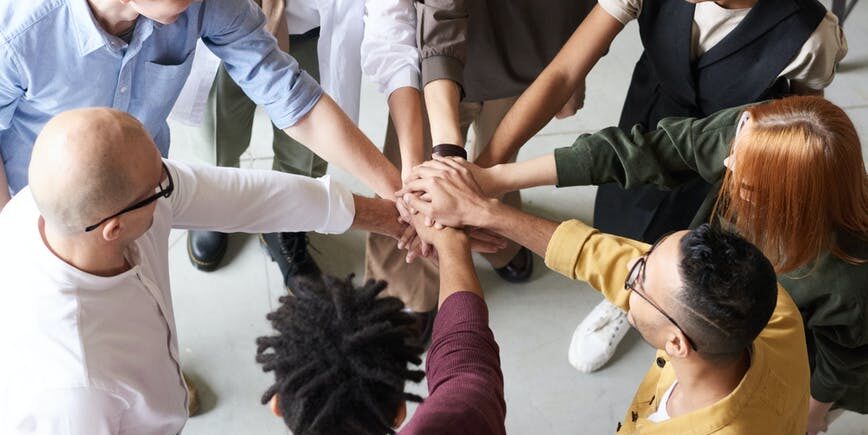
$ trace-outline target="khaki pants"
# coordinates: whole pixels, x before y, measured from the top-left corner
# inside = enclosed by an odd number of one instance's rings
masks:
[[[389,284],[384,294],[402,299],[408,308],[418,312],[430,311],[436,307],[439,290],[439,277],[437,268],[427,259],[419,259],[411,264],[405,264],[405,251],[398,250],[395,239],[369,233],[366,246],[366,279],[386,280]],[[466,138],[468,130],[473,127],[474,137],[467,155],[472,161],[478,156],[490,140],[497,126],[518,98],[513,97],[477,103],[460,103],[460,119],[462,132]],[[388,160],[400,168],[401,162],[397,136],[390,120],[388,127],[383,151]],[[511,242],[506,248],[495,254],[486,254],[485,258],[495,267],[503,267],[516,255],[521,246]],[[504,197],[504,202],[520,208],[521,202],[519,192],[512,192]],[[426,137],[426,149],[430,154],[431,145],[430,137]],[[426,119],[424,126],[425,132],[429,129]]]
[[[188,142],[199,159],[222,167],[239,167],[241,154],[249,147],[253,125],[256,105],[231,78],[222,63],[209,95],[205,117],[202,126],[188,134]],[[273,145],[274,154],[273,169],[282,172],[315,177],[323,176],[327,169],[327,163],[302,144],[289,137],[286,133],[272,124],[274,134]],[[300,67],[319,81],[319,72],[317,50],[318,36],[310,33],[305,35],[291,35],[290,52],[299,63]]]

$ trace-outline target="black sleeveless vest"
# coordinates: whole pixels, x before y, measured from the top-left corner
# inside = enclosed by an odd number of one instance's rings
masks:
[[[660,119],[670,116],[704,117],[722,109],[787,95],[791,89],[787,80],[777,76],[794,58],[825,16],[827,10],[816,0],[759,0],[739,25],[708,51],[692,62],[690,58],[693,20],[695,5],[683,0],[645,0],[639,19],[640,36],[645,50],[636,65],[619,124],[623,128],[629,128],[638,123],[652,129]]]
[[[738,26],[699,58],[691,61],[692,26],[695,6],[685,0],[645,0],[638,20],[644,52],[636,65],[619,124],[625,130],[639,123],[652,130],[662,118],[673,116],[705,117],[721,109],[784,96],[790,92],[789,81],[778,76],[797,54],[825,16],[827,10],[816,0],[759,0]],[[602,231],[652,243],[667,232],[687,228],[706,199],[712,187],[697,177],[670,191],[662,191],[648,185],[623,191],[618,185],[602,185],[598,188],[594,211],[594,224]]]

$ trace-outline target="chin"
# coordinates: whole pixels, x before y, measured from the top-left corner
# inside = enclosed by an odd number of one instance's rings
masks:
[[[154,18],[154,20],[164,25],[168,25],[172,24],[176,22],[180,16],[180,14],[176,14],[176,15],[165,17]]]

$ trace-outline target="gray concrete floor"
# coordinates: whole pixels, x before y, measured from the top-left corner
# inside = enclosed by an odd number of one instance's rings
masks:
[[[654,353],[633,331],[628,335],[609,364],[591,375],[577,373],[567,362],[567,349],[574,327],[602,297],[584,284],[573,282],[546,269],[539,258],[531,282],[516,286],[500,280],[486,263],[478,259],[478,271],[491,312],[491,326],[500,345],[508,409],[506,427],[510,434],[600,434],[613,433]],[[172,234],[171,259],[172,283],[182,359],[187,371],[201,385],[205,413],[190,420],[184,434],[287,434],[287,429],[258,400],[271,381],[254,361],[256,337],[270,332],[264,315],[276,307],[277,299],[284,292],[278,268],[265,257],[255,236],[233,235],[224,267],[213,273],[196,272],[187,261],[185,233]],[[636,26],[630,24],[588,79],[586,108],[570,119],[552,122],[523,149],[518,159],[528,159],[571,144],[576,135],[616,124],[632,68],[641,51]],[[829,99],[847,109],[865,139],[868,132],[868,24],[868,7],[858,6],[845,26],[851,49],[827,95]],[[563,189],[543,188],[529,189],[523,196],[526,209],[554,219],[578,218],[590,222],[595,187]],[[360,278],[363,274],[364,233],[352,232],[337,236],[313,236],[314,255],[327,272],[340,275],[355,272]],[[366,82],[363,90],[360,127],[376,143],[383,142],[387,113],[385,98]],[[268,121],[259,113],[252,146],[244,156],[243,167],[270,168],[272,155]],[[868,416],[846,415],[832,426],[829,434],[868,434]],[[334,166],[328,171],[358,192],[369,193],[368,189]],[[183,141],[174,141],[172,156],[190,160]],[[425,385],[408,385],[410,391],[425,394]],[[172,126],[176,134],[184,127]]]

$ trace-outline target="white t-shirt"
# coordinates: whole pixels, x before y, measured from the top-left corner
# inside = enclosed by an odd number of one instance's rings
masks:
[[[820,24],[804,44],[799,52],[778,77],[784,77],[802,86],[821,91],[833,81],[837,65],[847,53],[847,42],[834,14],[828,12]],[[705,53],[733,30],[745,17],[751,9],[726,9],[711,1],[702,1],[695,6],[691,46],[692,61]],[[599,5],[617,20],[623,24],[638,18],[642,10],[643,0],[598,0]]]
[[[658,423],[666,421],[670,419],[667,408],[668,402],[671,395],[674,389],[677,384],[676,380],[666,391],[660,401],[657,409],[654,413],[650,414],[647,418],[650,422]]]
[[[111,277],[97,276],[81,271],[55,256],[43,241],[39,227],[40,215],[29,188],[22,189],[0,212],[0,277],[0,341],[6,351],[0,361],[0,435],[170,435],[180,433],[187,419],[187,393],[181,374],[170,286],[168,257],[170,229],[177,228],[253,232],[301,231],[342,232],[349,228],[355,214],[351,192],[326,178],[314,179],[271,171],[253,171],[189,165],[166,160],[176,188],[171,196],[157,201],[152,227],[124,253],[132,269]]]

